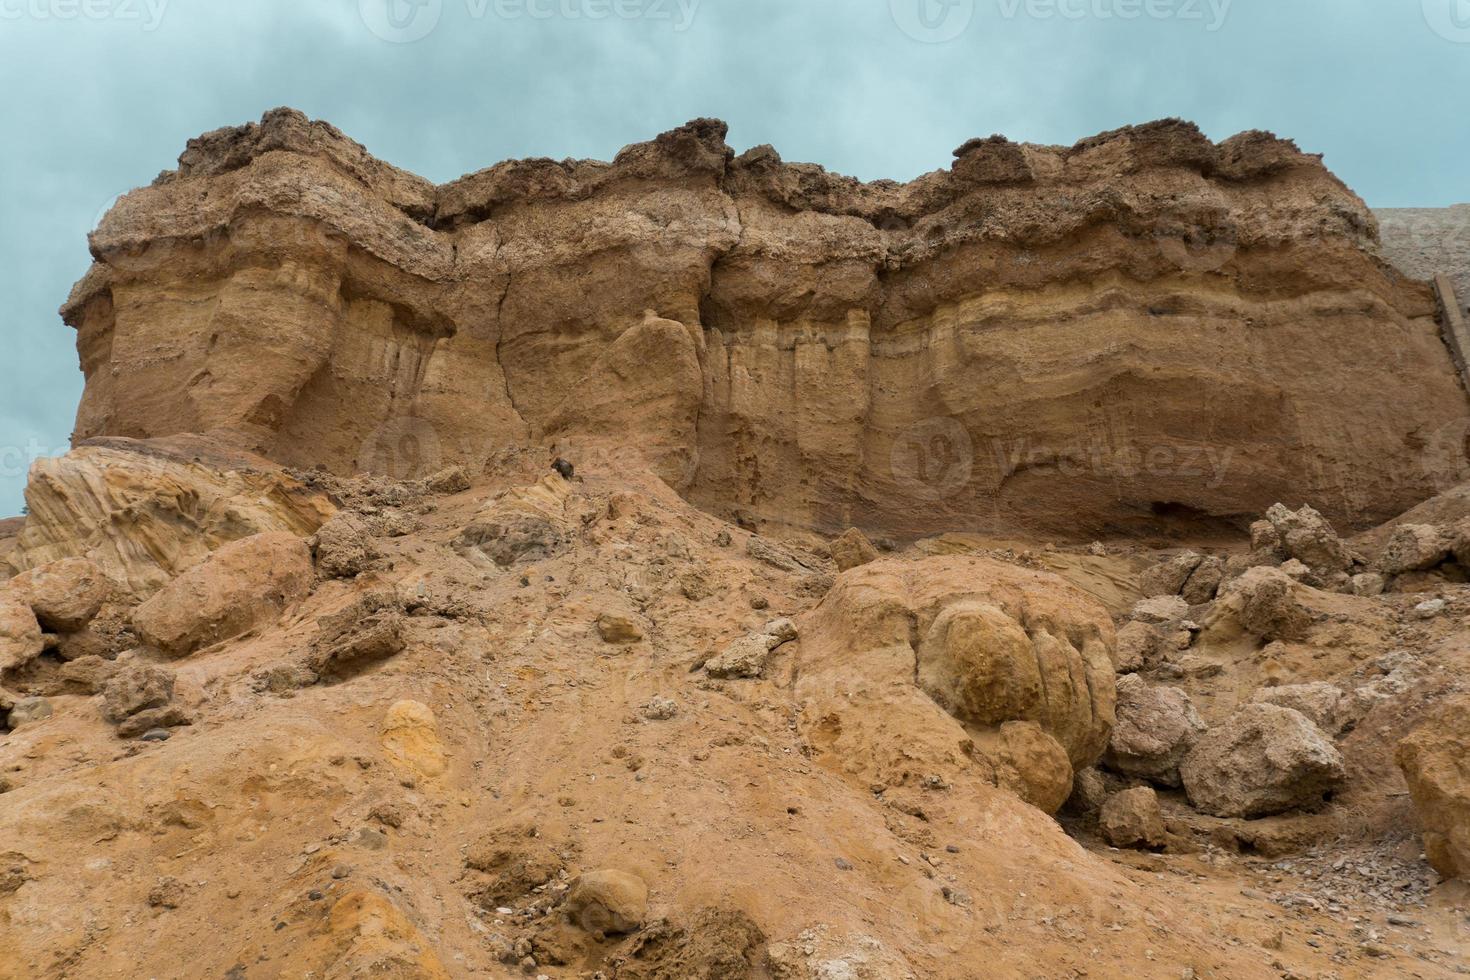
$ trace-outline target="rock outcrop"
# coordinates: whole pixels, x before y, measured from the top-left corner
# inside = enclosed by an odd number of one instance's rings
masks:
[[[258,122],[191,140],[176,169],[120,199],[91,238],[96,262],[65,304],[88,380],[76,437],[215,433],[286,464],[417,477],[527,442],[637,445],[664,479],[707,509],[835,532],[854,524],[902,538],[963,526],[1077,533],[1175,519],[1187,524],[1258,513],[1278,499],[1313,499],[1333,519],[1363,526],[1391,516],[1468,473],[1457,440],[1429,439],[1466,417],[1465,398],[1435,326],[1430,292],[1377,259],[1372,215],[1317,159],[1263,132],[1212,144],[1192,125],[1172,120],[1118,130],[1060,148],[972,140],[951,166],[906,184],[858,182],[759,148],[735,156],[718,121],[700,120],[623,150],[614,162],[511,160],[440,187],[376,160],[331,126],[279,109]],[[1343,399],[1343,391],[1385,391],[1393,399]]]
[[[836,766],[884,781],[922,757],[938,771],[967,765],[953,754],[955,745],[969,741],[1000,782],[1048,813],[1057,810],[1070,794],[1073,772],[1095,764],[1107,744],[1114,717],[1113,629],[1102,607],[1056,577],[978,559],[934,558],[912,563],[879,560],[844,573],[803,629],[798,690],[808,701],[805,714],[812,739]]]

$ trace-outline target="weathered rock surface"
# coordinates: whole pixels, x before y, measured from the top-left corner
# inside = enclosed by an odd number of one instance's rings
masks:
[[[1207,727],[1196,711],[1187,693],[1178,688],[1150,685],[1135,673],[1118,678],[1116,720],[1103,762],[1112,771],[1170,787],[1180,787],[1179,765]]]
[[[29,604],[42,628],[54,633],[75,633],[85,628],[97,614],[112,591],[112,585],[93,562],[85,559],[63,559],[20,574],[3,585],[3,592]]]
[[[1099,832],[1110,845],[1120,848],[1160,848],[1167,842],[1166,829],[1155,791],[1147,787],[1136,787],[1109,796],[1099,810]]]
[[[1464,415],[1464,398],[1435,327],[1429,291],[1379,260],[1370,212],[1314,158],[1267,134],[1247,133],[1218,145],[1174,119],[1107,133],[1066,148],[973,140],[952,166],[906,184],[860,183],[758,148],[736,157],[719,122],[703,119],[622,151],[614,162],[512,160],[439,187],[377,161],[330,126],[278,109],[255,123],[194,140],[176,170],[121,199],[91,238],[96,262],[65,305],[88,379],[77,437],[219,432],[287,464],[418,477],[534,439],[607,440],[642,447],[660,474],[705,506],[836,531],[854,523],[903,537],[960,526],[1066,531],[1152,523],[1158,504],[1234,518],[1284,498],[1355,502],[1327,516],[1363,524],[1393,516],[1467,469],[1455,446],[1414,442]],[[1389,387],[1398,396],[1368,406],[1340,393]],[[1083,414],[1100,424],[1078,435]]]
[[[302,539],[282,531],[252,536],[226,545],[173,581],[135,611],[132,625],[142,641],[172,656],[181,657],[275,620],[286,606],[308,594],[315,580],[310,551]]]
[[[1223,722],[1205,733],[1183,760],[1179,771],[1191,804],[1203,812],[1220,817],[1263,817],[1295,808],[1316,806],[1343,782],[1346,774],[1341,754],[1307,717],[1289,708],[1257,703],[1244,705]]]
[[[1257,566],[1222,586],[1219,598],[1203,624],[1207,635],[1223,639],[1244,633],[1266,641],[1299,639],[1306,633],[1312,621],[1312,611],[1301,598],[1310,592],[1309,587],[1298,583],[1277,567]]]
[[[1073,771],[1092,765],[1103,754],[1113,722],[1112,626],[1102,607],[1058,578],[980,559],[933,558],[911,563],[882,560],[844,573],[804,627],[797,691],[810,700],[804,712],[811,739],[834,764],[883,779],[923,758],[937,770],[967,765],[954,755],[954,746],[968,740],[995,771],[994,777],[1039,807],[1053,813],[1069,795]]]
[[[585,931],[609,934],[623,934],[635,931],[643,925],[647,914],[649,891],[646,883],[637,875],[617,870],[603,870],[584,873],[572,883],[563,905],[564,912]]]
[[[1420,727],[1400,743],[1395,757],[1407,780],[1413,801],[1423,827],[1425,854],[1431,864],[1444,876],[1470,879],[1470,698],[1460,697],[1444,704]]]
[[[106,578],[132,594],[147,596],[224,544],[262,532],[282,531],[305,537],[316,531],[337,510],[326,495],[305,486],[268,461],[201,438],[181,437],[149,441],[115,438],[94,440],[59,458],[38,460],[33,466],[26,492],[29,514],[13,559],[25,570],[66,558],[86,557],[94,562]]]
[[[0,672],[24,666],[43,652],[44,644],[42,631],[29,604],[5,593],[0,593]]]
[[[130,664],[117,671],[103,686],[103,714],[108,720],[119,722],[144,710],[164,707],[173,697],[175,686],[175,674],[164,668],[140,664]]]
[[[876,561],[879,557],[879,553],[863,532],[855,528],[850,528],[831,543],[831,550],[833,561],[839,571],[843,571]]]
[[[1298,711],[1326,733],[1333,735],[1340,733],[1352,719],[1354,713],[1352,699],[1345,691],[1333,684],[1325,682],[1306,683],[1265,688],[1254,693],[1251,697],[1252,702],[1277,705]]]

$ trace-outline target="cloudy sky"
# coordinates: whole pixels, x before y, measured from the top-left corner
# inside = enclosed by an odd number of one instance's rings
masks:
[[[28,458],[64,450],[81,386],[72,335],[54,311],[89,263],[85,236],[112,198],[170,168],[189,137],[287,104],[336,124],[379,156],[440,182],[511,156],[611,158],[620,147],[701,115],[727,119],[734,147],[773,143],[786,159],[814,161],[861,178],[908,178],[948,164],[951,150],[969,137],[997,132],[1022,140],[1064,144],[1119,125],[1169,116],[1193,119],[1215,140],[1249,128],[1271,129],[1325,155],[1327,163],[1373,206],[1446,205],[1470,200],[1470,135],[1461,104],[1470,87],[1470,0],[247,0],[0,0],[0,79],[8,96],[0,109],[0,333],[0,515],[18,513]]]

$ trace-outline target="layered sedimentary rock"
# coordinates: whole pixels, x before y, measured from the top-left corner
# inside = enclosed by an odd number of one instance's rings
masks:
[[[855,525],[903,538],[958,527],[1088,534],[1169,518],[1237,521],[1280,500],[1310,502],[1345,527],[1387,518],[1467,474],[1461,437],[1467,401],[1437,332],[1430,290],[1378,259],[1372,214],[1313,157],[1266,133],[1245,133],[1216,146],[1189,124],[1169,121],[1107,133],[1065,149],[977,139],[958,149],[953,166],[907,183],[854,181],[758,148],[734,156],[721,123],[704,119],[622,151],[614,161],[510,161],[439,187],[376,160],[332,127],[280,109],[256,123],[192,140],[177,169],[121,199],[91,239],[96,262],[65,305],[88,380],[77,438],[212,433],[287,464],[417,477],[448,461],[476,466],[508,445],[617,443],[644,447],[663,478],[704,508],[832,531]]]

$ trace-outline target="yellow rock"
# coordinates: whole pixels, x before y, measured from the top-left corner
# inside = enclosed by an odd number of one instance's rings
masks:
[[[396,703],[388,710],[383,724],[382,741],[384,752],[396,767],[413,770],[426,777],[440,776],[447,768],[445,751],[438,734],[436,720],[430,708],[419,701],[404,700]]]

